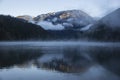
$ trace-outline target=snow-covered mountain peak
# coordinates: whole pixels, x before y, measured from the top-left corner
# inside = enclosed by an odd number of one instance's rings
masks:
[[[19,17],[21,18],[33,23],[34,23],[41,26],[45,29],[48,29],[48,25],[50,30],[50,26],[47,24],[51,24],[52,25],[51,30],[53,29],[53,25],[55,27],[58,27],[56,28],[54,29],[61,29],[59,30],[63,29],[61,27],[64,27],[64,29],[78,29],[83,28],[83,27],[93,23],[94,21],[94,19],[90,16],[84,12],[80,10],[66,10],[68,11],[63,11],[55,12],[44,14],[38,15],[37,17],[31,18],[28,19],[28,15],[26,18],[26,15],[24,19],[24,17]],[[59,27],[60,25],[60,28],[58,28]],[[46,24],[43,24],[44,23]]]

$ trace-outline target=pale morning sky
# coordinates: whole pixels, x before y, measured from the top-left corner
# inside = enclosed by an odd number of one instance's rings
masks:
[[[75,9],[82,10],[90,15],[94,17],[101,17],[114,10],[118,8],[120,8],[120,0],[0,0],[0,14],[9,15],[15,16],[22,15],[27,15],[36,16],[40,14],[51,12],[55,12],[65,10],[70,10]]]

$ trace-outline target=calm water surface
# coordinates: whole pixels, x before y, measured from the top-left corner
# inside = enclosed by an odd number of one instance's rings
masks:
[[[0,42],[0,80],[120,80],[120,43],[109,43],[91,42],[72,42],[68,41],[64,42],[60,41],[54,41],[52,42]]]

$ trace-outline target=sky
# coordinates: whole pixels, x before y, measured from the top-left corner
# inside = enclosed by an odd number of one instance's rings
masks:
[[[28,15],[35,16],[46,13],[53,12],[61,11],[65,10],[69,10],[76,9],[81,10],[85,12],[91,16],[94,17],[101,17],[109,13],[118,8],[120,8],[120,0],[0,0],[0,14],[9,15],[15,16],[24,15]]]

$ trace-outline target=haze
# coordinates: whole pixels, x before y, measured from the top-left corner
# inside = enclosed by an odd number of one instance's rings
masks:
[[[40,14],[52,12],[55,12],[65,10],[77,9],[82,10],[90,15],[94,17],[102,17],[107,14],[116,9],[120,7],[120,0],[0,0],[0,14],[9,15],[15,16],[22,15],[27,15],[36,16]]]

